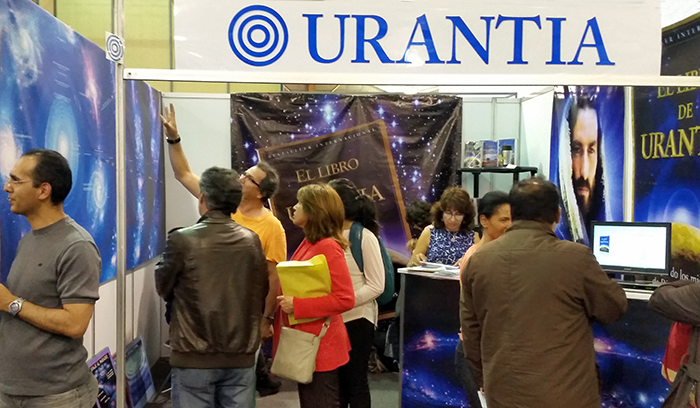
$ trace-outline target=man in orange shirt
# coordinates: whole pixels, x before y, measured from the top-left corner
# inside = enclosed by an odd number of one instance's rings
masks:
[[[278,263],[286,260],[286,237],[281,222],[263,204],[273,197],[279,185],[279,176],[273,167],[263,161],[241,173],[242,199],[237,211],[232,216],[234,221],[256,233],[259,237],[267,260],[269,277],[269,288],[261,323],[261,341],[264,342],[272,337],[279,283],[276,267]],[[166,114],[167,118],[160,115],[166,130],[170,161],[176,178],[195,198],[200,196],[200,178],[192,172],[181,145],[176,123],[174,107],[171,103]],[[264,369],[264,359],[261,352],[257,367],[257,388],[262,396],[278,393],[281,383],[270,378],[268,373]]]

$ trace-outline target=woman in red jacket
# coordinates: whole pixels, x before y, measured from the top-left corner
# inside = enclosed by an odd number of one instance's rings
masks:
[[[293,314],[296,319],[317,318],[313,321],[294,325],[295,329],[319,335],[325,317],[331,316],[330,325],[325,335],[321,340],[316,362],[316,369],[311,384],[298,384],[300,408],[338,408],[340,399],[338,368],[348,362],[349,358],[350,343],[341,314],[354,308],[355,296],[353,286],[343,251],[349,244],[342,234],[343,223],[345,217],[343,203],[337,193],[329,185],[320,183],[303,186],[297,193],[298,202],[294,207],[292,222],[304,230],[305,238],[292,256],[291,260],[303,261],[320,254],[325,255],[331,276],[331,293],[325,296],[310,298],[295,298],[287,296],[279,296],[280,308],[278,308],[273,339],[273,347],[276,352],[281,330],[280,318],[284,318],[288,326],[287,314]]]

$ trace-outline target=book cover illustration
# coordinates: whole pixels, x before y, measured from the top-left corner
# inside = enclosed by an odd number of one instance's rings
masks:
[[[150,367],[142,337],[139,336],[128,345],[125,350],[126,358],[125,365],[126,377],[130,398],[132,402],[133,408],[144,408],[147,402],[155,393],[155,387],[151,376]]]
[[[504,167],[511,165],[513,167],[516,163],[516,139],[499,139],[498,142],[498,165]]]
[[[391,242],[395,247],[406,240],[408,228],[404,220],[405,216],[402,193],[398,180],[384,121],[379,120],[323,136],[258,150],[260,158],[276,168],[280,176],[280,188],[278,193],[271,201],[273,211],[282,224],[287,235],[288,253],[292,254],[304,237],[302,229],[294,225],[291,220],[292,207],[297,203],[296,193],[304,185],[321,182],[343,177],[352,181],[360,192],[372,198],[377,208],[378,217],[382,222],[381,236],[387,242]]]
[[[97,408],[109,408],[116,407],[116,390],[117,388],[116,366],[111,356],[109,348],[105,348],[98,353],[93,358],[88,361],[88,366],[91,372],[96,378],[98,382],[98,394],[96,404]]]
[[[491,140],[482,140],[483,146],[483,155],[482,166],[485,167],[496,166],[498,163],[498,142]]]
[[[468,168],[477,168],[482,167],[483,149],[483,141],[466,141],[465,144],[465,151],[464,156],[463,167]]]

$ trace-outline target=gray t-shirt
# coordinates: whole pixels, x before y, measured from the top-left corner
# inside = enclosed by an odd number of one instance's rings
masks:
[[[101,268],[101,261],[98,249],[89,233],[67,216],[61,220],[47,227],[29,232],[20,240],[15,258],[9,273],[6,286],[13,294],[41,307],[57,309],[68,303],[95,303],[99,297],[99,279]],[[90,374],[86,364],[87,352],[83,345],[83,339],[74,339],[40,329],[4,311],[0,311],[0,392],[11,395],[32,396],[52,395],[65,392],[87,382]]]

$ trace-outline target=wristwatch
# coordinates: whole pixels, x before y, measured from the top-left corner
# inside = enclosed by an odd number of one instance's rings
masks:
[[[26,301],[22,298],[18,298],[9,304],[8,312],[14,316],[15,316],[21,311],[23,303]]]

